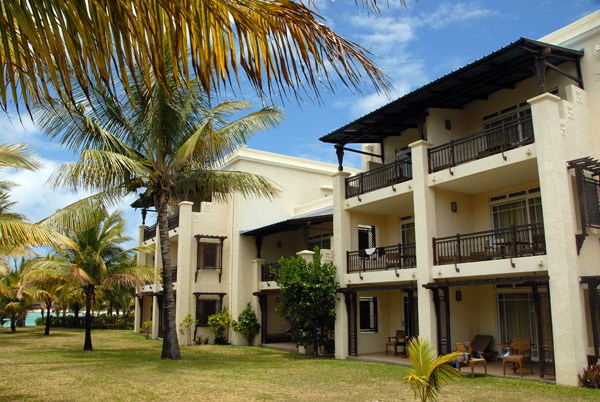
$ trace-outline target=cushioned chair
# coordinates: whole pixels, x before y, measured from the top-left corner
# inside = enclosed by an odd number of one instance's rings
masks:
[[[476,335],[473,339],[471,343],[472,348],[473,352],[478,352],[488,361],[495,361],[498,352],[490,349],[492,344],[493,336],[489,335]]]
[[[386,356],[388,353],[388,347],[394,347],[394,356],[398,356],[398,348],[399,346],[403,347],[404,355],[406,358],[407,354],[407,348],[408,338],[403,330],[397,330],[396,335],[392,337],[388,337],[388,341],[386,343]]]
[[[529,367],[532,375],[533,373],[533,368],[531,360],[531,339],[513,339],[509,350],[510,354],[502,358],[503,366],[503,371],[504,375],[506,374],[505,367],[508,362],[513,364],[512,370],[516,372],[517,369],[519,369],[521,378],[523,375],[523,369],[525,364],[529,362]]]
[[[466,342],[462,343],[456,343],[457,352],[463,354],[463,358],[458,361],[458,370],[465,366],[470,366],[472,378],[474,378],[474,367],[478,365],[483,365],[485,370],[485,376],[487,376],[487,361],[477,352],[473,352],[473,350],[470,342]]]

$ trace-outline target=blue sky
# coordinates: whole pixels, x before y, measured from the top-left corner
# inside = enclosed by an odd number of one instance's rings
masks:
[[[261,133],[249,142],[248,147],[283,154],[336,163],[335,154],[332,145],[319,142],[318,138],[404,94],[484,56],[522,37],[537,39],[570,23],[600,8],[600,0],[482,1],[456,1],[407,0],[407,8],[400,7],[394,0],[389,0],[389,7],[381,0],[381,12],[377,14],[370,13],[362,7],[356,7],[354,0],[316,0],[318,12],[335,32],[358,43],[371,52],[376,63],[384,69],[394,86],[390,97],[374,93],[365,81],[363,97],[348,90],[340,82],[335,94],[323,93],[320,103],[306,96],[303,101],[273,99],[274,103],[283,108],[288,117],[277,129]],[[3,178],[21,184],[12,193],[12,200],[19,202],[12,210],[26,214],[31,221],[37,221],[79,198],[77,194],[53,190],[44,185],[51,172],[62,163],[73,159],[74,155],[46,139],[26,117],[22,123],[15,115],[0,114],[0,141],[28,143],[43,158],[44,168],[37,172],[3,172]],[[247,100],[259,106],[261,102],[246,84],[241,89],[223,96]],[[141,215],[129,209],[127,215],[129,236],[137,237],[137,226],[141,224]],[[345,165],[359,167],[358,156],[346,153]]]

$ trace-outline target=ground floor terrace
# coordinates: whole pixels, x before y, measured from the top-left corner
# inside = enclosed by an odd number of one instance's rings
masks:
[[[344,333],[336,335],[336,342],[343,342],[347,347],[346,358],[398,364],[409,364],[406,354],[406,344],[413,338],[420,335],[419,330],[423,312],[419,297],[431,298],[433,324],[430,332],[439,353],[446,354],[457,350],[457,344],[470,343],[474,345],[474,352],[481,352],[487,361],[488,375],[503,375],[502,365],[503,355],[525,354],[524,366],[533,368],[524,372],[526,377],[552,381],[556,379],[555,362],[555,340],[553,326],[564,325],[564,316],[552,317],[552,303],[561,303],[551,299],[548,275],[539,274],[494,278],[475,278],[449,281],[445,280],[433,281],[422,286],[428,291],[419,293],[416,282],[393,284],[377,284],[349,286],[342,289],[347,323]],[[598,357],[599,293],[600,281],[589,278],[581,278],[587,324],[586,333],[581,334],[588,346],[588,359],[591,363]],[[526,344],[525,351],[516,350],[515,342],[521,340]],[[482,367],[476,367],[475,372],[484,371]],[[515,374],[507,372],[507,376]]]

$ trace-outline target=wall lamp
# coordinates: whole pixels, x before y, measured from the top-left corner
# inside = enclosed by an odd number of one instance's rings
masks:
[[[457,212],[457,204],[454,200],[452,203],[451,201],[451,211],[455,213]]]

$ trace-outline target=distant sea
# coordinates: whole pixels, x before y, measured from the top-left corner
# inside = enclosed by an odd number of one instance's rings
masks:
[[[40,312],[32,311],[27,314],[26,321],[26,326],[35,326],[35,321],[37,318],[42,316]],[[7,319],[4,323],[3,327],[10,327],[10,320]]]

